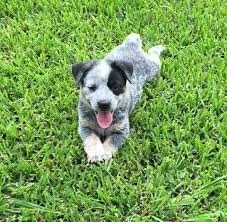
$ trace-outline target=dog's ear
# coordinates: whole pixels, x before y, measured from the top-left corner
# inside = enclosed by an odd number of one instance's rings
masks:
[[[111,64],[112,68],[115,68],[121,71],[122,71],[122,74],[123,72],[125,78],[132,84],[131,78],[133,73],[133,65],[132,63],[120,60],[117,60],[115,61]]]
[[[92,69],[92,68],[96,63],[96,61],[88,61],[84,62],[74,63],[72,66],[72,73],[77,83],[82,83],[84,78],[85,78],[87,73],[88,73],[88,71]]]

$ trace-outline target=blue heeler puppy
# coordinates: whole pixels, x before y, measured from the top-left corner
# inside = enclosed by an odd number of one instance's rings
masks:
[[[126,37],[123,43],[111,51],[104,59],[77,63],[72,65],[72,72],[75,79],[81,85],[80,89],[79,112],[79,126],[78,130],[84,144],[84,149],[87,154],[89,163],[110,159],[117,150],[123,143],[129,134],[129,115],[142,93],[142,89],[145,82],[153,79],[160,72],[161,64],[159,57],[164,48],[160,45],[152,47],[147,53],[142,50],[142,42],[138,34],[131,34]]]

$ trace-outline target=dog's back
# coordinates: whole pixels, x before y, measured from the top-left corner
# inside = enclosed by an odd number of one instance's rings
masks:
[[[129,112],[131,112],[139,98],[142,93],[143,86],[147,80],[152,80],[159,73],[161,66],[160,59],[159,61],[159,56],[161,52],[165,48],[157,48],[160,46],[155,46],[149,50],[149,53],[145,53],[142,48],[142,42],[139,35],[133,33],[128,36],[123,43],[115,48],[107,55],[105,59],[111,61],[119,60],[129,62],[133,65],[132,84],[127,81],[127,87],[129,95],[129,101],[130,101],[129,108]],[[151,50],[155,48],[157,50]],[[157,57],[155,53],[157,53]]]

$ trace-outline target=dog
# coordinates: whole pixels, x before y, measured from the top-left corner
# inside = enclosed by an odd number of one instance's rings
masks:
[[[115,48],[103,59],[76,63],[72,65],[72,73],[75,80],[80,86],[80,92],[78,109],[79,115],[79,123],[78,132],[83,141],[85,151],[88,157],[88,162],[92,163],[104,160],[109,160],[123,143],[129,134],[129,115],[135,106],[142,93],[144,83],[153,79],[159,74],[161,67],[160,54],[165,48],[161,44],[148,49],[148,53],[144,52],[142,48],[142,42],[139,34],[132,33],[126,37],[122,44]]]

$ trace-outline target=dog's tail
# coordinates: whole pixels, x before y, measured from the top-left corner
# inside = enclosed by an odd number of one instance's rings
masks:
[[[141,47],[142,45],[142,41],[139,34],[135,33],[132,33],[128,35],[125,39],[123,43],[126,44],[135,45],[133,46]]]

